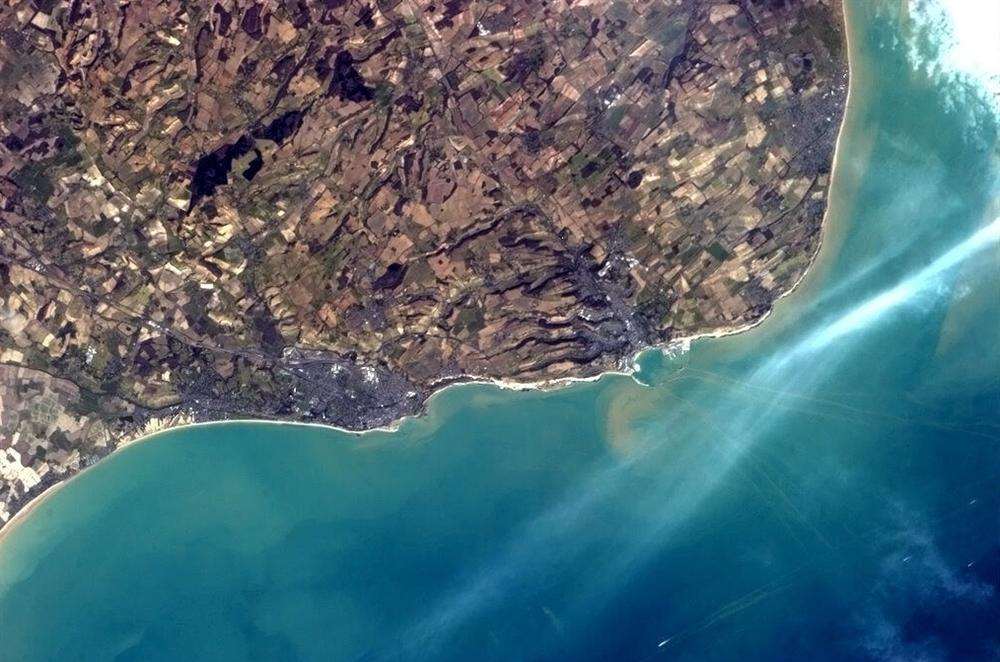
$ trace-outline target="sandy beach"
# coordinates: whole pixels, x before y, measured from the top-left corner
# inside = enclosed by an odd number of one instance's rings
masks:
[[[594,382],[610,375],[633,377],[638,369],[638,356],[649,351],[688,350],[693,342],[703,339],[716,339],[745,333],[759,326],[771,318],[779,302],[798,290],[800,286],[829,249],[830,211],[832,204],[828,199],[816,246],[806,267],[791,286],[777,296],[765,314],[755,321],[737,326],[718,328],[673,339],[666,343],[644,348],[628,359],[627,366],[617,370],[609,370],[587,377],[567,377],[530,382],[523,382],[472,375],[464,375],[448,378],[451,383],[432,392],[416,414],[399,418],[388,425],[359,431],[322,423],[257,419],[232,419],[196,422],[183,415],[166,419],[153,419],[146,427],[120,442],[100,463],[130,447],[153,439],[160,435],[183,427],[255,423],[282,425],[320,427],[358,436],[374,433],[393,433],[405,422],[425,415],[432,400],[452,388],[475,385],[490,385],[504,390],[525,391],[562,389],[577,383]],[[842,143],[855,84],[853,72],[855,64],[851,61],[852,41],[847,5],[841,2],[847,60],[848,80],[844,111],[840,120],[832,159],[829,192],[835,191],[842,155]],[[72,480],[86,472],[90,467],[85,468],[50,486],[14,514],[9,521],[0,525],[0,544],[38,507]]]

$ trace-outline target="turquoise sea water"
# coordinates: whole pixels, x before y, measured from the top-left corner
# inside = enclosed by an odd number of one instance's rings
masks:
[[[320,428],[238,423],[176,430],[117,454],[73,481],[41,506],[0,545],[0,660],[844,660],[1000,659],[1000,247],[996,115],[986,92],[946,67],[940,35],[889,3],[852,2],[854,85],[824,248],[810,275],[761,327],[736,337],[697,341],[685,355],[645,354],[637,379],[617,375],[555,392],[511,392],[481,385],[450,389],[433,399],[428,416],[405,422],[398,432],[351,435]]]

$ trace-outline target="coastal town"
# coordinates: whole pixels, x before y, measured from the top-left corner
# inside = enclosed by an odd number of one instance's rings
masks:
[[[435,389],[478,378],[529,385],[591,376],[627,366],[638,351],[694,335],[740,329],[758,322],[802,276],[819,247],[835,145],[849,82],[839,0],[708,2],[631,0],[310,2],[15,0],[0,8],[0,211],[0,526],[38,494],[162,421],[258,418],[320,422],[357,430],[384,426],[419,412]]]

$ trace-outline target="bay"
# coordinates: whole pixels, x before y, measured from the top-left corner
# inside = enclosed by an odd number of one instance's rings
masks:
[[[687,351],[645,353],[634,378],[616,374],[553,392],[514,392],[480,384],[451,388],[433,398],[426,416],[404,422],[397,431],[356,435],[318,427],[239,422],[177,429],[125,449],[79,476],[40,505],[0,543],[0,660],[691,660],[994,659],[1000,647],[1000,218],[996,98],[938,25],[890,2],[850,1],[852,88],[821,255],[802,283],[760,327],[728,338],[696,340]]]

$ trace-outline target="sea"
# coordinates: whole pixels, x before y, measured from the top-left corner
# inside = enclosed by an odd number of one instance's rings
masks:
[[[852,81],[821,252],[805,279],[758,328],[640,355],[635,375],[613,375],[551,391],[515,391],[482,384],[449,388],[432,398],[427,414],[403,422],[397,430],[354,434],[321,427],[242,422],[179,428],[126,448],[81,474],[36,508],[0,542],[0,661],[11,662],[82,660],[137,661],[632,660],[1000,660],[1000,194],[1000,2],[848,0]]]

